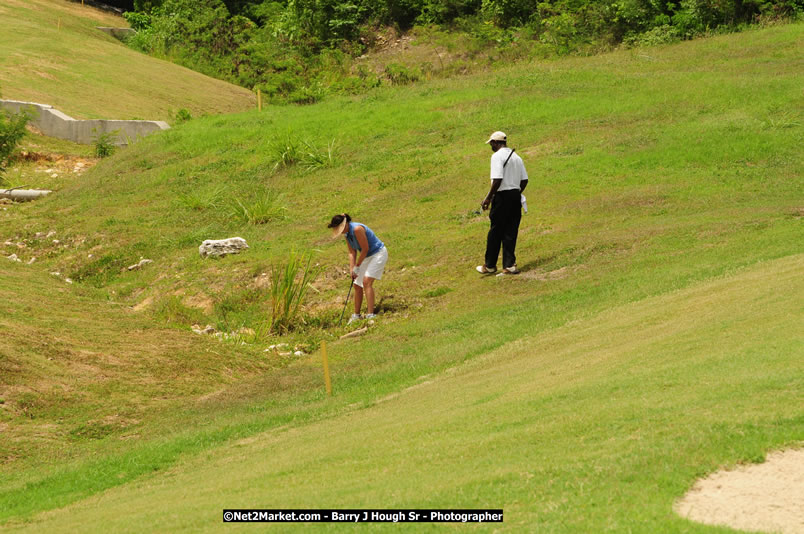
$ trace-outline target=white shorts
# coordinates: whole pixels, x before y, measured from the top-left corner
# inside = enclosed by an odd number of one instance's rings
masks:
[[[364,276],[377,280],[381,279],[388,257],[387,247],[383,247],[373,255],[365,259],[358,269],[358,275],[354,282],[354,284],[362,288]]]

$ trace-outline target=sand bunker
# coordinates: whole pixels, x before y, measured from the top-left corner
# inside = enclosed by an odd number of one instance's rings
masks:
[[[675,506],[675,511],[680,515],[691,520],[712,525],[721,525],[743,530],[789,534],[804,534],[804,449],[770,453],[765,463],[741,467],[734,470],[717,472],[698,482]]]

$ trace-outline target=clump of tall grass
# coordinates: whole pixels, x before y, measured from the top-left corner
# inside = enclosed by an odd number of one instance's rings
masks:
[[[312,253],[302,254],[292,251],[289,256],[286,264],[282,265],[275,264],[272,268],[271,287],[271,306],[270,329],[278,334],[286,333],[294,328],[300,320],[299,313],[304,298],[311,284],[317,275],[317,270],[311,268]]]
[[[332,166],[334,162],[335,144],[334,139],[321,149],[309,141],[297,138],[291,132],[281,136],[275,137],[268,146],[268,154],[273,164],[273,171],[275,172],[282,168],[287,168],[297,165],[309,171],[324,167]]]
[[[212,189],[200,189],[191,191],[185,194],[179,195],[177,200],[179,204],[191,210],[198,211],[209,209],[216,209],[220,206],[220,202],[225,193],[225,188],[220,186]]]
[[[256,225],[263,224],[276,220],[284,219],[286,212],[286,208],[283,203],[281,195],[272,191],[268,191],[251,200],[245,200],[236,198],[229,204],[229,212],[231,217],[242,222]]]

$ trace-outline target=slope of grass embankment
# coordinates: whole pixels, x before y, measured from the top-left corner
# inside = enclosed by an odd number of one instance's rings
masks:
[[[514,66],[484,75],[390,89],[302,108],[286,108],[194,120],[136,145],[101,163],[56,195],[1,212],[0,243],[33,265],[0,270],[8,308],[4,328],[51,335],[69,348],[61,374],[82,357],[65,324],[48,322],[39,297],[7,284],[28,278],[103,311],[116,302],[142,310],[121,312],[123,324],[145,324],[151,337],[168,321],[178,342],[220,354],[208,362],[212,369],[241,365],[240,378],[232,387],[182,374],[152,381],[189,380],[182,402],[130,403],[127,428],[109,428],[97,439],[66,431],[117,413],[112,397],[80,410],[87,397],[59,401],[61,384],[48,381],[12,344],[3,349],[18,361],[17,384],[0,412],[7,433],[20,440],[0,487],[0,518],[17,520],[88,497],[110,487],[108,509],[140,514],[130,528],[162,528],[147,510],[172,507],[172,528],[216,529],[222,506],[489,506],[506,508],[506,527],[540,524],[547,530],[693,530],[697,527],[673,518],[670,507],[697,475],[724,463],[760,458],[766,450],[803,439],[801,400],[802,106],[802,25],[798,24],[658,48]],[[391,260],[380,284],[381,320],[361,339],[330,344],[336,395],[328,400],[315,384],[318,355],[289,364],[262,350],[272,340],[256,335],[246,347],[187,337],[191,322],[214,322],[220,329],[257,328],[264,319],[264,272],[294,249],[313,249],[324,270],[306,310],[308,329],[291,339],[311,344],[343,330],[331,327],[347,288],[344,244],[331,242],[324,227],[330,215],[344,211],[373,227],[389,247]],[[488,132],[503,128],[525,161],[532,179],[518,247],[520,277],[480,279],[472,269],[481,259],[487,220],[475,210],[488,188]],[[288,144],[304,140],[318,151],[334,141],[334,162],[309,171],[298,165],[274,167]],[[115,353],[118,377],[137,376],[136,353],[121,342],[138,330],[108,328],[94,351]],[[245,236],[252,249],[221,261],[201,261],[196,250],[202,239]],[[110,522],[94,498],[53,516],[48,526],[70,528],[71,512],[85,531]],[[270,199],[286,215],[257,226],[230,215],[234,199],[249,207]],[[41,403],[30,420],[19,401],[35,379]],[[436,381],[370,408],[376,401],[426,377]],[[254,440],[214,451],[215,444],[248,435]],[[126,271],[142,255],[155,261],[147,269]],[[119,391],[156,391],[119,379]],[[44,274],[52,270],[77,281],[71,286]],[[469,366],[446,379],[443,371],[470,360]],[[312,471],[319,460],[342,466]],[[59,244],[35,235],[53,230]],[[102,327],[85,320],[87,337]],[[173,465],[171,473],[146,475]]]
[[[97,30],[96,26],[129,27],[123,18],[78,3],[59,0],[6,0],[0,6],[0,94],[7,99],[30,101],[48,104],[77,119],[136,119],[173,121],[177,110],[186,109],[195,115],[241,111],[254,107],[255,97],[250,91],[203,75],[185,68],[135,52],[110,36]]]

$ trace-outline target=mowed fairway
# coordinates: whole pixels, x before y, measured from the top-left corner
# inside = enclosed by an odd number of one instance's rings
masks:
[[[27,525],[6,525],[39,532],[160,532],[220,530],[223,507],[309,508],[322,507],[499,507],[505,509],[505,524],[477,527],[473,531],[675,532],[714,531],[675,517],[670,507],[698,476],[726,463],[761,458],[768,447],[792,443],[804,436],[801,406],[804,401],[804,300],[804,254],[761,263],[721,278],[617,308],[502,347],[489,354],[370,406],[316,423],[264,433],[183,462],[165,474],[114,489],[58,511],[44,513]],[[396,531],[398,527],[374,524],[360,529]],[[305,531],[313,527],[281,525],[279,531]]]
[[[95,26],[129,27],[124,19],[78,3],[61,0],[4,0],[0,5],[0,95],[6,99],[29,101],[48,104],[77,119],[93,118],[163,120],[171,122],[179,109],[185,108],[194,115],[241,111],[254,107],[255,97],[248,90],[137,52],[99,30]]]

